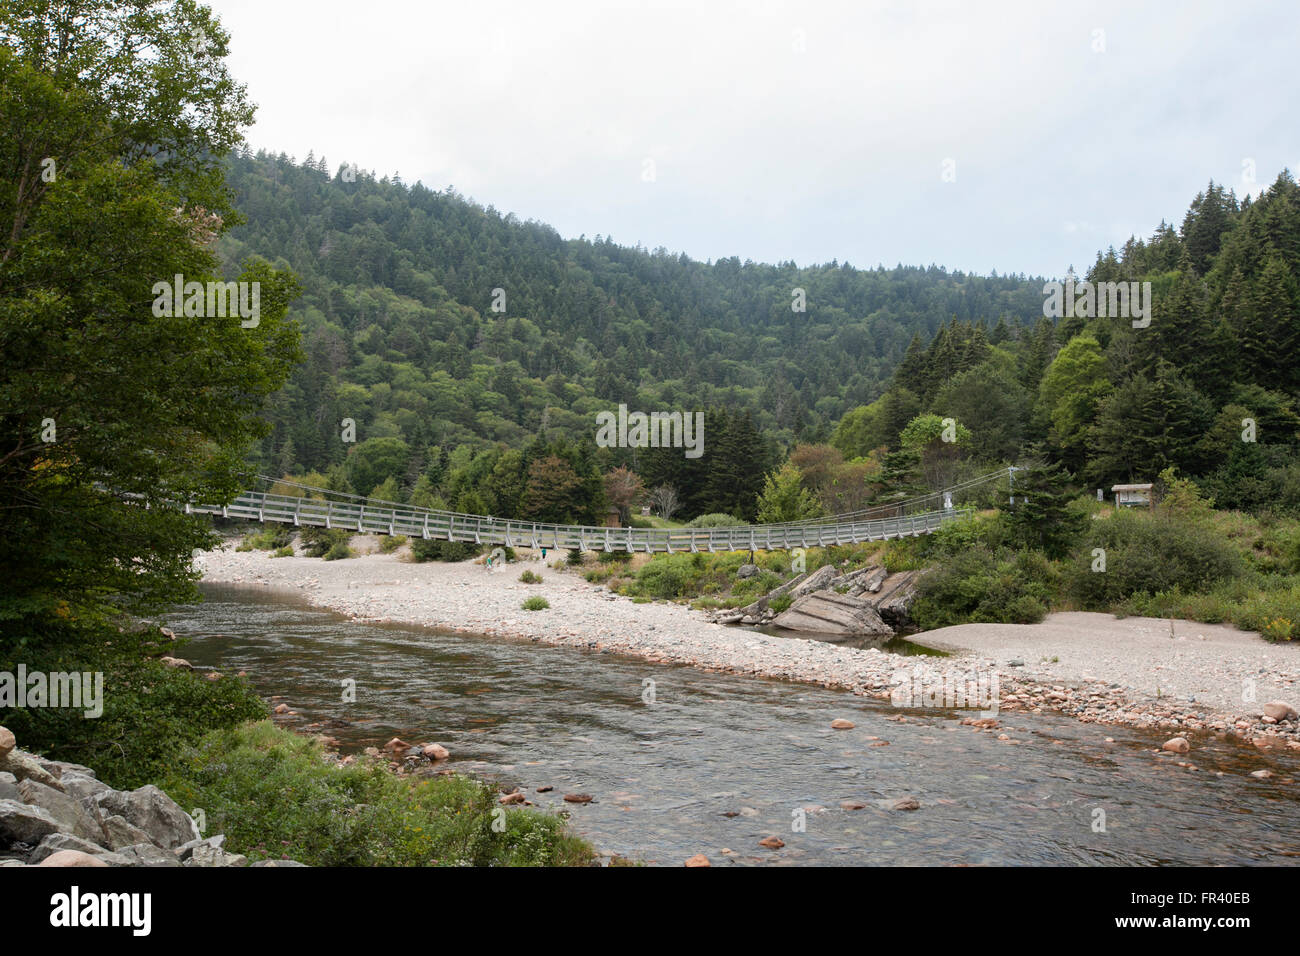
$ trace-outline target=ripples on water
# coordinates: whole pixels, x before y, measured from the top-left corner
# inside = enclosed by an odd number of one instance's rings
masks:
[[[437,741],[451,749],[453,766],[525,788],[538,807],[569,811],[575,828],[603,850],[672,866],[701,851],[715,864],[940,865],[1023,864],[1289,864],[1300,851],[1295,784],[1252,779],[1248,772],[1267,767],[1280,777],[1297,772],[1300,762],[1289,754],[1258,754],[1226,741],[1202,739],[1190,756],[1201,770],[1192,773],[1152,753],[1164,736],[1050,716],[1004,716],[1002,731],[1023,742],[1017,746],[959,725],[960,712],[909,712],[904,724],[886,719],[899,712],[884,704],[796,683],[750,679],[517,640],[449,635],[418,628],[359,623],[256,589],[205,585],[205,604],[178,610],[169,624],[191,641],[181,653],[196,665],[247,671],[263,695],[283,694],[302,721],[347,721],[324,729],[353,751],[398,736],[414,743]],[[910,795],[920,799],[919,812],[892,811],[876,805]],[[791,832],[795,809],[817,806],[826,812],[806,812],[806,832]],[[562,803],[563,793],[592,793],[596,802],[579,807]],[[357,683],[357,703],[341,703],[341,680]],[[771,834],[787,843],[774,853],[756,845]],[[836,716],[854,720],[854,730],[829,730]],[[869,803],[862,811],[839,810],[845,798]],[[654,705],[643,703],[644,681],[654,680]],[[1106,832],[1093,832],[1096,809],[1104,810]],[[871,735],[890,742],[873,748]]]

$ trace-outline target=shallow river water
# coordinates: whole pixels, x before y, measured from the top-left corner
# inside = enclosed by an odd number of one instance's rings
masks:
[[[178,610],[168,622],[189,644],[180,652],[197,666],[246,671],[261,694],[283,696],[305,723],[322,721],[348,752],[399,737],[414,743],[439,742],[450,749],[454,767],[524,788],[541,808],[568,812],[575,828],[604,851],[673,866],[700,852],[717,865],[1250,864],[1288,864],[1300,858],[1300,808],[1296,752],[1262,754],[1227,740],[1195,738],[1191,772],[1152,752],[1166,736],[1047,715],[1002,716],[1002,730],[984,734],[958,722],[970,712],[906,710],[842,693],[789,682],[746,678],[519,640],[451,635],[420,628],[360,623],[260,589],[204,585],[205,603]],[[357,702],[342,702],[341,681],[356,680]],[[566,791],[592,794],[590,805],[565,804]],[[916,812],[889,809],[906,795],[921,802]],[[766,850],[757,841],[775,834],[786,847]],[[831,731],[834,718],[852,719],[853,730]],[[848,798],[869,804],[859,811],[839,809]],[[1248,776],[1261,767],[1275,771],[1271,781]],[[1021,743],[996,740],[1000,731]]]

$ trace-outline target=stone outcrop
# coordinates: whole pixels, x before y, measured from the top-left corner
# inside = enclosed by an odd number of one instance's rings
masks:
[[[854,597],[829,590],[821,590],[802,597],[773,620],[776,626],[798,631],[861,636],[893,636],[893,629],[883,621],[870,602],[862,597]]]
[[[98,780],[93,770],[78,764],[54,761],[17,750],[12,733],[0,726],[0,743],[9,745],[0,762],[0,866],[42,866],[213,867],[250,865],[245,857],[225,851],[223,834],[203,839],[191,817],[156,786],[147,785],[132,791],[119,791]],[[264,865],[301,866],[293,861],[276,861]]]
[[[877,565],[841,574],[834,566],[827,565],[810,574],[800,575],[744,608],[718,614],[713,620],[723,624],[768,624],[797,631],[851,637],[889,637],[906,624],[918,581],[923,571],[890,572]],[[779,614],[769,607],[773,599],[787,594],[793,599],[789,607]]]

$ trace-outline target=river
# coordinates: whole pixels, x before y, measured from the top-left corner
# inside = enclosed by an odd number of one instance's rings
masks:
[[[1089,724],[1054,715],[1002,716],[1002,730],[983,734],[959,723],[962,712],[907,710],[810,685],[740,677],[519,640],[446,634],[407,626],[360,623],[263,589],[204,585],[205,603],[179,609],[167,621],[188,643],[180,653],[197,666],[246,671],[261,694],[283,696],[305,723],[318,721],[351,752],[396,737],[448,746],[453,767],[527,789],[530,800],[546,810],[569,813],[572,825],[602,851],[671,866],[702,852],[716,865],[1135,865],[1288,864],[1300,857],[1300,822],[1295,784],[1282,781],[1300,770],[1295,752],[1260,754],[1225,739],[1198,739],[1191,771],[1153,753],[1165,735]],[[575,791],[593,795],[590,805],[565,804],[561,795]],[[893,802],[908,795],[921,802],[917,811],[892,810]],[[356,703],[343,703],[342,680],[356,680]],[[787,845],[773,852],[757,845],[773,834]],[[831,731],[834,718],[852,719],[853,730]],[[1270,781],[1247,775],[1263,766],[1275,771]],[[865,801],[865,810],[839,809],[846,799]],[[1000,731],[1021,743],[998,741]]]

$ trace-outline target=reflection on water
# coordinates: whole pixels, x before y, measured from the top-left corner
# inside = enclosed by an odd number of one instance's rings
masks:
[[[447,745],[458,768],[526,787],[537,806],[570,812],[574,826],[603,850],[674,866],[700,851],[719,864],[1198,864],[1289,863],[1300,850],[1295,784],[1283,782],[1300,764],[1291,754],[1257,754],[1225,741],[1205,740],[1192,752],[1195,773],[1151,752],[1161,741],[1150,733],[1092,725],[1047,715],[1005,718],[1003,729],[1019,746],[959,725],[960,713],[908,711],[905,723],[889,705],[804,685],[708,673],[618,656],[495,638],[447,635],[416,628],[356,623],[256,589],[205,586],[206,603],[172,614],[169,624],[192,641],[182,653],[196,665],[246,670],[263,695],[283,694],[304,723],[324,720],[349,751],[392,738]],[[922,809],[910,813],[886,808],[902,796],[916,796]],[[591,793],[596,801],[582,807],[562,803],[563,793]],[[342,703],[341,682],[350,677],[357,683],[357,703]],[[836,717],[850,718],[856,729],[832,732],[828,725]],[[756,845],[771,834],[787,843],[775,852]],[[1265,766],[1278,776],[1262,782],[1247,775]],[[793,832],[796,810],[804,809],[805,831]],[[839,809],[848,798],[868,804],[864,810]],[[1105,832],[1094,832],[1097,810],[1105,811]],[[648,681],[653,681],[653,704],[643,702]]]

